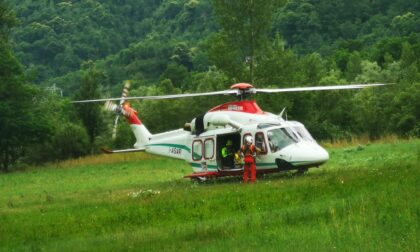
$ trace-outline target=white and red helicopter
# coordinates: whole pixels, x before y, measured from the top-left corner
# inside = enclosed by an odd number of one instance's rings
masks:
[[[263,111],[252,97],[255,93],[271,93],[351,89],[359,89],[387,85],[385,84],[361,84],[330,86],[302,87],[269,89],[258,89],[247,83],[233,84],[229,90],[201,93],[154,96],[127,97],[129,82],[126,82],[123,93],[121,98],[100,99],[77,101],[75,103],[94,102],[105,102],[105,109],[118,113],[115,123],[117,125],[119,115],[125,116],[130,124],[136,139],[133,149],[106,151],[108,153],[119,153],[139,151],[184,160],[192,166],[194,172],[184,178],[205,179],[211,177],[233,176],[242,174],[243,168],[240,162],[224,162],[221,156],[221,150],[229,140],[233,145],[233,149],[239,150],[243,143],[245,137],[251,135],[254,139],[255,145],[261,150],[256,159],[257,174],[294,170],[303,172],[312,167],[318,167],[329,159],[329,153],[316,142],[302,123],[295,121],[288,121],[283,118],[284,109],[279,115]],[[166,99],[216,95],[237,95],[238,101],[228,102],[213,108],[204,114],[195,118],[183,128],[158,134],[151,134],[139,118],[137,112],[125,101],[132,100],[143,100]],[[112,102],[119,101],[118,105]]]

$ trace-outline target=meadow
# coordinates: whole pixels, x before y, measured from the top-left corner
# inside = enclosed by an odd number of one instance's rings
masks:
[[[328,147],[331,159],[328,163],[301,176],[297,176],[292,173],[280,173],[260,177],[255,185],[241,183],[240,178],[228,178],[199,183],[184,179],[184,175],[191,173],[191,169],[187,163],[140,153],[95,156],[48,165],[0,175],[0,251],[171,251],[175,250],[188,251],[287,251],[291,250],[320,251],[419,251],[420,179],[420,140],[399,140],[389,143],[373,143]]]

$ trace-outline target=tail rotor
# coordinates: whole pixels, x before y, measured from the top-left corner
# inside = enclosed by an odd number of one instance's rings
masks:
[[[104,104],[105,110],[106,110],[114,112],[117,114],[115,120],[113,129],[112,134],[112,139],[115,139],[117,134],[117,130],[119,118],[121,114],[125,116],[129,115],[130,112],[125,110],[124,107],[125,99],[127,96],[129,92],[130,85],[131,85],[130,81],[126,81],[124,85],[123,91],[121,97],[120,101],[119,99],[119,104],[116,104],[111,101],[106,101],[105,106]]]

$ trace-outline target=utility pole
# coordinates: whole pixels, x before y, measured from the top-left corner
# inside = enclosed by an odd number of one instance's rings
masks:
[[[63,92],[62,89],[57,87],[55,82],[51,87],[44,88],[46,89],[44,90],[51,91],[49,92],[54,93],[59,92],[61,97],[63,96]]]

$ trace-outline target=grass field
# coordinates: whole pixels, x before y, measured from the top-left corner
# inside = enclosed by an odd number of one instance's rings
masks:
[[[123,251],[127,250],[156,251],[178,250],[183,251],[263,251],[272,250],[339,251],[420,251],[419,241],[420,189],[420,139],[390,143],[380,143],[361,146],[349,146],[329,149],[331,160],[319,169],[311,169],[305,176],[294,176],[289,173],[271,175],[259,178],[258,183],[252,185],[242,184],[239,178],[229,178],[200,184],[181,178],[192,171],[185,162],[141,154],[99,156],[69,161],[40,168],[0,175],[0,251]]]

